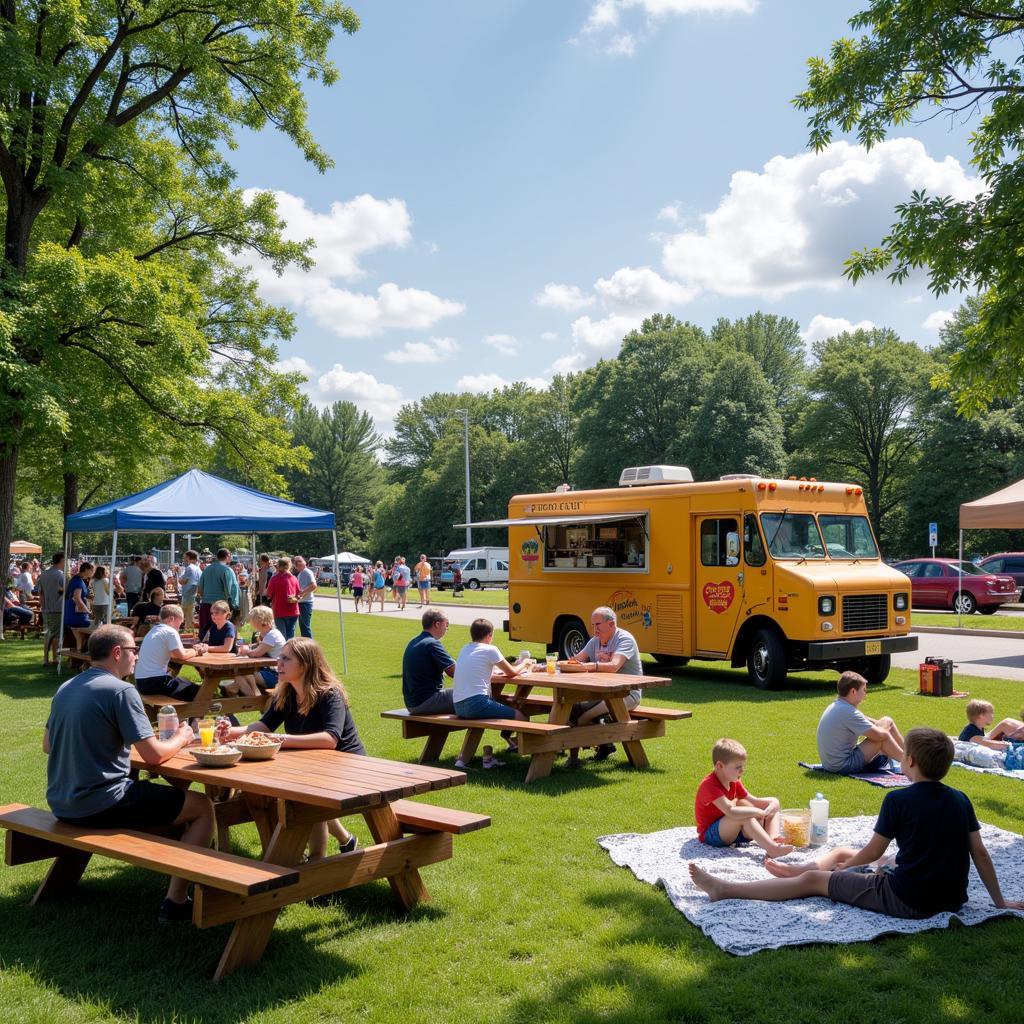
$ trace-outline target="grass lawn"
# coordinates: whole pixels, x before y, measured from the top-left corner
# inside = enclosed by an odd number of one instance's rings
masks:
[[[440,591],[432,587],[430,594],[430,605],[479,605],[504,608],[508,608],[508,590],[503,588],[499,589],[484,589],[473,591],[466,589],[462,597],[455,598],[451,590]],[[317,596],[335,597],[337,592],[334,587],[317,587]],[[418,604],[419,599],[413,588],[410,587],[407,604],[411,607]],[[347,592],[342,596],[346,609],[352,609],[352,596]],[[385,608],[395,604],[390,596],[385,599]]]
[[[1024,631],[1024,615],[1013,615],[999,614],[987,615],[975,614],[960,617],[959,624],[956,614],[916,612],[912,613],[912,622],[914,626],[938,626],[948,628],[983,629],[1011,631]]]
[[[803,805],[820,788],[829,796],[833,816],[876,813],[885,791],[851,780],[814,777],[795,762],[815,756],[814,726],[834,691],[835,673],[799,676],[788,690],[769,695],[752,689],[741,672],[698,664],[676,672],[672,688],[652,691],[648,702],[694,709],[693,720],[669,724],[667,737],[649,742],[650,770],[629,770],[620,754],[572,773],[562,771],[526,790],[526,760],[512,757],[504,770],[471,773],[468,785],[439,793],[434,801],[492,815],[493,827],[455,839],[455,859],[423,870],[433,901],[405,917],[396,912],[384,882],[357,889],[329,910],[298,905],[284,911],[260,966],[215,985],[209,980],[228,931],[155,924],[163,878],[95,858],[74,902],[30,908],[27,902],[45,867],[35,864],[0,869],[0,1003],[4,1022],[236,1022],[299,1024],[335,1021],[488,1024],[778,1021],[793,1024],[1019,1019],[1022,921],[1012,920],[848,946],[795,948],[736,958],[719,951],[656,891],[614,865],[594,841],[600,834],[661,829],[693,822],[693,795],[716,737],[726,734],[741,739],[750,752],[746,781],[757,794],[777,794],[785,806]],[[0,714],[5,742],[0,753],[4,800],[44,805],[45,769],[39,741],[55,679],[41,671],[39,643],[13,640],[0,645]],[[415,760],[420,741],[402,741],[397,723],[379,719],[379,711],[401,705],[399,661],[411,622],[347,616],[352,711],[370,753],[399,760]],[[899,670],[867,697],[867,714],[891,714],[902,727],[931,723],[954,733],[964,722],[964,701],[916,698],[917,674]],[[954,769],[949,780],[972,797],[980,819],[1018,831],[1024,813],[1024,785]],[[994,701],[999,716],[1020,710],[1021,684],[958,676],[957,686]],[[341,665],[336,618],[317,612],[313,624],[334,665]],[[234,829],[237,850],[255,849],[252,826]],[[454,652],[467,638],[467,629],[452,625],[445,643]],[[444,765],[451,767],[458,742],[451,740]]]

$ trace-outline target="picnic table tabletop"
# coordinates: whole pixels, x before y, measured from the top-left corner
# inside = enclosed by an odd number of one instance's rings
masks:
[[[668,686],[674,681],[670,678],[654,676],[604,672],[560,672],[553,675],[542,670],[528,672],[506,681],[520,686],[541,687],[572,694],[577,693],[612,694],[625,693],[631,690]],[[504,681],[497,677],[496,682]]]
[[[385,877],[406,909],[429,897],[417,868],[451,857],[451,837],[428,834],[405,835],[391,803],[405,798],[466,783],[462,772],[328,750],[280,750],[271,761],[242,761],[228,768],[203,768],[184,750],[160,765],[147,765],[132,748],[132,766],[171,779],[203,784],[228,823],[255,822],[263,845],[259,860],[269,865],[298,868],[300,883],[249,898],[197,886],[195,920],[200,927],[234,922],[215,975],[217,980],[240,968],[260,961],[277,917],[284,906]],[[377,845],[303,864],[302,858],[315,824],[352,812],[362,814]]]

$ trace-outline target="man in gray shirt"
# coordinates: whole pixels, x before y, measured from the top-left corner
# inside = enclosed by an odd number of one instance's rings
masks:
[[[302,556],[296,556],[293,562],[294,569],[300,588],[300,592],[298,596],[299,624],[300,636],[311,638],[313,637],[311,626],[313,606],[313,594],[318,588],[316,581],[315,574],[309,569],[305,560]]]
[[[591,613],[592,637],[584,647],[571,661],[589,666],[588,671],[636,675],[644,675],[637,643],[632,634],[618,627],[616,612],[608,606],[600,606]],[[577,725],[591,724],[610,712],[604,700],[577,702],[573,707],[569,721]],[[632,689],[625,699],[627,709],[632,710],[640,703],[641,689]],[[614,750],[614,744],[603,744],[597,747],[594,759],[605,760]],[[570,755],[570,766],[576,761],[575,750]]]
[[[125,680],[135,665],[136,641],[131,631],[121,626],[103,625],[91,634],[88,647],[92,667],[63,684],[54,695],[43,738],[43,750],[47,755],[47,802],[58,819],[87,827],[144,830],[172,825],[184,826],[182,843],[209,846],[213,825],[213,806],[207,796],[175,787],[129,778],[131,744],[148,765],[159,765],[193,742],[191,727],[185,722],[169,740],[156,739],[136,687]],[[186,879],[172,878],[158,915],[160,922],[192,919]]]
[[[42,572],[37,579],[37,586],[40,597],[40,612],[43,620],[44,632],[43,665],[59,665],[59,648],[65,579],[64,568],[64,553],[60,551],[53,555],[51,566]]]
[[[837,686],[838,698],[822,713],[817,730],[817,743],[822,765],[828,771],[848,775],[867,771],[880,770],[889,766],[889,758],[901,763],[904,755],[903,737],[890,716],[871,719],[858,709],[867,694],[867,681],[856,672],[848,671],[840,675]],[[858,744],[859,736],[864,739]]]

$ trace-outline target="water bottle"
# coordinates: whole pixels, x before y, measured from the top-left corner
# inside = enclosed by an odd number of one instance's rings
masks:
[[[161,707],[158,713],[158,733],[160,740],[167,740],[172,738],[177,732],[179,728],[179,722],[177,713],[174,707],[170,705],[166,705]]]
[[[819,792],[809,802],[811,820],[810,825],[810,846],[815,847],[820,847],[828,842],[829,801]]]

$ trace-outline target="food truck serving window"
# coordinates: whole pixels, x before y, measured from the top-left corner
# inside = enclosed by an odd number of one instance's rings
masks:
[[[616,519],[605,522],[599,520],[577,523],[567,523],[548,525],[541,528],[544,551],[544,566],[545,570],[646,571],[648,561],[647,518],[645,514],[634,519]]]

